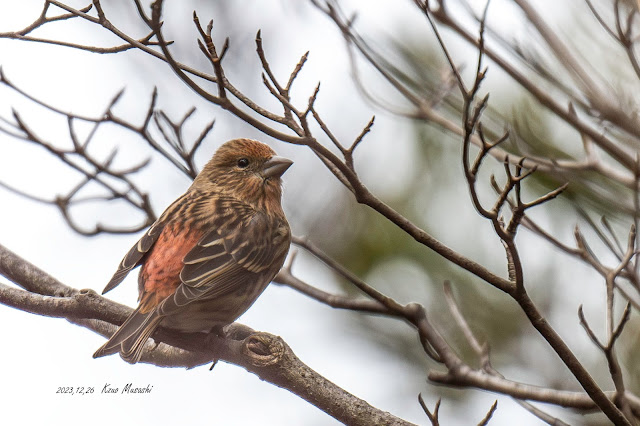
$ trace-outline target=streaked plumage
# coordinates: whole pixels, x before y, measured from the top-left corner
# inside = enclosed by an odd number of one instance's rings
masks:
[[[277,156],[266,144],[247,139],[236,139],[221,146],[184,195],[174,201],[125,256],[103,294],[117,286],[133,268],[142,265],[139,276],[139,306],[118,330],[93,356],[98,357],[118,352],[129,362],[136,363],[140,358],[144,343],[159,325],[189,332],[206,331],[231,323],[251,306],[282,266],[290,245],[290,229],[281,206],[281,176],[293,162]]]

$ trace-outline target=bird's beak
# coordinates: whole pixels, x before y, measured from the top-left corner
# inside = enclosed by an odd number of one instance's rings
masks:
[[[264,163],[262,171],[263,178],[277,178],[283,175],[285,172],[294,162],[284,157],[274,156]]]

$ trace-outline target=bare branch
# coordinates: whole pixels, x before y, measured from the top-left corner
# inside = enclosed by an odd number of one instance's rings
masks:
[[[178,333],[160,330],[153,338],[184,350],[179,352],[169,347],[147,344],[141,362],[154,363],[159,357],[165,365],[171,359],[174,366],[194,366],[186,362],[206,363],[212,359],[219,359],[241,366],[265,380],[291,391],[344,423],[358,425],[389,423],[407,425],[411,424],[385,412],[378,410],[327,380],[300,361],[281,338],[266,333],[256,332],[244,327],[242,340],[236,340],[198,333]],[[0,303],[42,315],[67,318],[89,324],[82,319],[98,319],[120,325],[132,310],[116,304],[90,290],[75,290],[58,283],[51,283],[51,277],[0,246],[0,274],[7,276],[25,288],[48,288],[52,293],[66,288],[67,296],[50,297],[12,288],[0,283]]]
[[[439,410],[441,402],[441,398],[437,400],[432,413],[431,411],[430,411],[425,402],[421,394],[419,394],[418,397],[419,402],[423,410],[429,419],[432,426],[440,426],[439,419]]]
[[[497,409],[498,401],[496,400],[492,405],[489,410],[487,414],[485,416],[478,424],[480,426],[484,426],[488,424],[496,410]]]

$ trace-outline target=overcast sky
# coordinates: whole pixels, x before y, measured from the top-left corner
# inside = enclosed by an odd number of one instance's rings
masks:
[[[295,425],[330,425],[338,422],[289,392],[262,381],[238,367],[220,362],[210,373],[206,365],[192,370],[166,369],[142,364],[130,366],[116,356],[92,360],[91,355],[105,341],[102,337],[60,319],[45,318],[0,306],[0,338],[3,342],[0,395],[7,424],[93,425],[138,424],[246,425],[250,424]],[[182,87],[165,64],[134,51],[119,55],[99,55],[53,46],[0,39],[0,64],[7,77],[26,90],[67,111],[97,116],[117,91],[126,87],[120,112],[140,117],[140,101],[149,99],[154,86],[160,86],[160,105],[176,118],[195,105],[200,108],[195,118],[203,123],[215,116],[217,125],[201,151],[200,166],[225,139],[245,136],[265,139],[280,153],[297,162],[285,175],[284,205],[295,232],[302,232],[306,215],[321,207],[315,194],[340,189],[337,182],[324,183],[321,178],[305,193],[311,172],[306,168],[322,169],[308,152],[269,140],[221,111],[208,106]],[[341,96],[353,122],[339,122],[344,111],[337,108],[323,112],[345,137],[354,137],[374,112],[379,115],[372,153],[362,155],[389,158],[390,168],[397,171],[377,191],[391,193],[403,180],[403,160],[412,154],[386,142],[400,138],[407,130],[392,117],[371,109],[360,97],[349,77],[348,61],[340,35],[322,15],[305,2],[236,0],[228,17],[210,16],[216,8],[198,7],[203,22],[211,18],[223,28],[233,27],[234,20],[244,20],[232,43],[228,66],[235,72],[247,71],[242,80],[259,82],[259,71],[252,42],[257,29],[261,28],[267,51],[277,51],[276,72],[286,76],[303,52],[311,50],[309,61],[298,83],[297,100],[307,99],[316,82],[322,79],[322,94],[317,104],[321,109],[332,97]],[[415,423],[427,423],[416,399],[420,391],[432,407],[440,389],[426,383],[426,373],[418,378],[398,360],[360,336],[352,314],[333,310],[287,289],[271,285],[257,303],[239,320],[249,326],[282,336],[304,362],[337,384],[375,406]],[[0,243],[72,287],[101,291],[125,253],[137,239],[138,235],[82,237],[70,232],[56,210],[42,206],[0,189]],[[0,180],[49,198],[73,184],[75,178],[33,146],[0,134]],[[411,2],[351,1],[344,9],[361,8],[363,27],[390,34],[424,22],[411,14]],[[9,117],[14,107],[43,135],[56,142],[65,138],[65,120],[42,111],[0,85],[0,116]],[[153,203],[159,213],[189,186],[188,179],[157,159],[139,180],[153,195]],[[462,414],[455,405],[443,403],[441,417],[446,425],[474,423],[481,419],[497,396],[477,391]],[[164,16],[177,44],[194,50],[195,33],[191,24],[192,3],[183,2]],[[14,2],[0,13],[0,32],[21,29],[40,13],[41,1]],[[91,32],[91,27],[68,22],[53,25],[37,34],[90,43],[109,43],[113,38]],[[302,255],[295,271],[327,291],[340,291],[329,272]],[[492,425],[534,424],[539,422],[506,398],[501,398]],[[137,297],[136,271],[108,297],[134,307]],[[102,394],[104,386],[121,388],[128,384],[153,387],[150,395]],[[145,148],[118,138],[116,145],[122,149],[124,161],[142,158]],[[94,150],[108,152],[119,134],[105,133]],[[93,395],[68,395],[56,393],[60,387],[93,388]],[[88,227],[96,218],[106,214],[95,206],[79,214]],[[134,29],[135,16],[113,19]],[[77,7],[85,3],[68,2]]]

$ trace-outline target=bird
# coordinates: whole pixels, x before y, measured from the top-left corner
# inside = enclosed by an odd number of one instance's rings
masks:
[[[276,275],[284,263],[291,241],[291,231],[281,204],[282,192],[281,177],[294,162],[278,155],[265,143],[250,139],[233,139],[221,145],[184,194],[171,204],[124,257],[102,294],[106,293],[119,285],[134,268],[141,266],[138,278],[139,305],[103,346],[94,353],[94,358],[117,353],[127,362],[135,363],[140,360],[145,342],[159,326],[186,332],[214,331],[220,335],[224,326],[233,322],[250,307]]]

